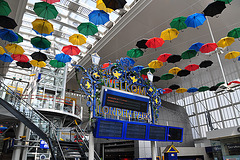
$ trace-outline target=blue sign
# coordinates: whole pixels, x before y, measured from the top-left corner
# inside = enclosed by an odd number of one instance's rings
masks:
[[[43,141],[45,140],[40,140],[40,148],[43,149],[49,149],[49,147],[47,143],[48,142]]]

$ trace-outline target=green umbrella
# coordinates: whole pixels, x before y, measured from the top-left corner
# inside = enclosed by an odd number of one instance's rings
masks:
[[[11,9],[6,1],[2,0],[0,0],[0,16],[8,16],[10,14],[11,10]]]
[[[218,87],[226,82],[220,82],[215,86],[219,86]]]
[[[86,36],[91,35],[93,35],[98,32],[98,30],[97,26],[89,22],[85,23],[81,23],[77,28],[79,32],[80,33]]]
[[[178,30],[186,29],[187,28],[187,24],[186,26],[185,22],[187,18],[182,16],[180,17],[174,18],[170,24],[171,28],[174,28]]]
[[[23,42],[23,37],[22,36],[15,32],[17,34],[18,38],[18,40],[11,43],[19,43]]]
[[[37,37],[39,36],[32,38],[31,40],[31,44],[36,48],[42,50],[40,49],[47,50],[49,47],[50,49],[51,43],[51,42],[47,40],[47,39],[43,37]]]
[[[66,64],[62,62],[60,62],[56,60],[51,60],[49,63],[52,67],[59,68],[65,67]]]
[[[198,89],[199,92],[203,92],[208,90],[211,89],[207,86],[203,86]]]
[[[233,30],[229,31],[227,35],[228,37],[239,38],[240,36],[240,28],[234,28]]]
[[[225,2],[225,4],[230,4],[228,3],[232,2],[232,0],[216,0],[219,1]]]
[[[196,56],[197,52],[196,50],[188,50],[184,52],[183,52],[181,56],[183,60],[184,59],[191,59],[191,58]]]
[[[132,49],[128,51],[127,52],[127,56],[129,56],[131,58],[137,58],[143,56],[143,52],[144,53],[141,49],[132,48],[134,49]]]
[[[39,3],[35,3],[34,8],[35,9],[33,9],[38,16],[48,20],[49,19],[55,19],[57,17],[58,13],[58,12],[55,7],[54,5],[44,2],[37,2]]]
[[[159,78],[162,80],[168,80],[173,78],[175,76],[173,74],[167,73],[168,74],[164,74]]]
[[[147,75],[147,72],[150,71],[152,73],[156,72],[155,71],[155,69],[148,67],[143,68],[140,72],[141,74],[146,75]]]

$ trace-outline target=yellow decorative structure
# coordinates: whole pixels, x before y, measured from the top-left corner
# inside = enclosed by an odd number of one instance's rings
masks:
[[[138,81],[139,80],[134,77],[136,76],[130,76],[130,77],[133,82],[134,83]]]
[[[116,71],[112,73],[114,74],[113,75],[118,79],[119,79],[119,78],[121,75],[122,74],[117,71]]]

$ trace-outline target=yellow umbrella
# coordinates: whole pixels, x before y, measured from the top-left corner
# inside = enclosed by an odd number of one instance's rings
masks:
[[[6,48],[8,52],[15,54],[23,54],[25,52],[23,48],[20,46],[16,44],[7,44],[5,48]]]
[[[185,88],[179,88],[175,91],[178,93],[183,93],[187,91],[187,89]]]
[[[152,61],[147,65],[151,68],[155,68],[153,69],[157,68],[161,68],[163,66],[163,62],[161,62],[157,60],[154,60]]]
[[[34,30],[41,34],[45,34],[49,35],[50,34],[54,31],[53,26],[50,22],[44,19],[37,19],[32,22],[33,30]]]
[[[96,8],[100,9],[98,10],[103,10],[108,13],[110,13],[114,10],[110,8],[109,7],[108,9],[102,0],[97,0],[96,4]]]
[[[235,43],[235,39],[232,37],[223,37],[225,38],[221,38],[217,43],[217,46],[223,48],[224,48],[231,45],[234,41]]]
[[[234,51],[232,51],[230,52],[225,55],[225,59],[233,59],[239,56],[240,56],[240,52]]]
[[[168,73],[175,74],[176,74],[180,71],[182,70],[178,67],[174,67],[168,71],[170,72]]]
[[[3,55],[5,52],[4,48],[1,46],[0,47],[0,55]]]
[[[173,28],[169,28],[161,32],[161,34],[160,38],[162,38],[164,40],[172,40],[178,37],[179,31],[177,29]]]
[[[86,37],[82,36],[84,35],[78,34],[73,34],[73,35],[69,37],[69,42],[70,42],[74,45],[81,45],[87,42],[85,41],[87,40]]]
[[[43,61],[31,60],[30,63],[31,64],[36,67],[40,67],[41,68],[46,66],[46,63]]]

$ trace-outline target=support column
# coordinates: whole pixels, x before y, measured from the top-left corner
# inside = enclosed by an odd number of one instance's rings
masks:
[[[92,131],[91,131],[89,135],[89,159],[87,160],[94,160],[94,137]]]
[[[21,147],[15,147],[15,148],[12,155],[12,160],[20,159],[21,149]],[[25,126],[21,121],[20,123],[18,129],[18,131],[16,135],[16,139],[19,139],[21,135],[22,137],[24,133],[24,131]],[[17,141],[17,145],[21,145],[21,141]]]
[[[152,160],[156,160],[157,154],[157,146],[156,141],[151,141],[151,148],[152,156]]]

